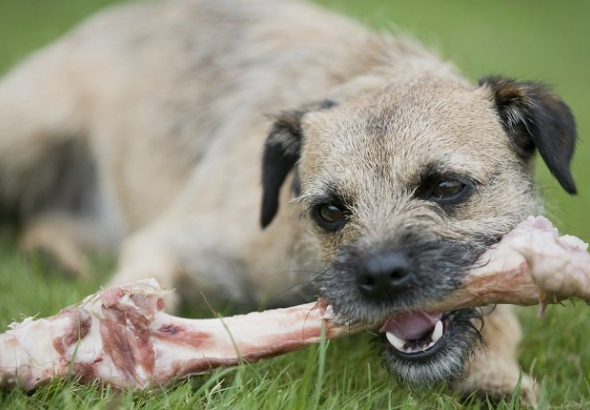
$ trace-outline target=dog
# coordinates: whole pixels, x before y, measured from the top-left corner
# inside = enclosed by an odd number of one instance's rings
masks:
[[[336,319],[383,323],[383,357],[388,368],[401,382],[426,386],[446,380],[462,393],[477,391],[496,399],[510,395],[521,377],[515,354],[521,328],[509,307],[499,306],[484,317],[481,310],[425,313],[418,308],[453,291],[478,257],[527,216],[544,212],[532,175],[533,159],[537,151],[562,187],[572,195],[577,191],[569,167],[576,141],[575,121],[567,105],[543,85],[494,76],[471,85],[453,66],[411,39],[376,33],[356,23],[313,5],[286,1],[166,0],[122,6],[104,11],[14,68],[0,83],[0,210],[20,221],[22,248],[47,252],[66,270],[85,273],[83,254],[88,251],[120,252],[113,284],[150,277],[179,290],[184,300],[198,301],[202,292],[211,304],[230,300],[245,307],[265,301],[282,306],[323,296],[333,305]],[[534,402],[535,382],[526,374],[520,382],[524,400]]]

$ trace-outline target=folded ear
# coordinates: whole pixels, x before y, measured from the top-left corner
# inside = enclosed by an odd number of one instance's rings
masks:
[[[501,122],[512,141],[516,151],[521,157],[528,159],[533,156],[536,147],[550,171],[568,193],[575,194],[577,190],[570,171],[570,163],[574,151],[576,139],[576,128],[575,121],[570,109],[563,101],[544,86],[533,82],[521,82],[501,77],[487,77],[480,80],[480,85],[488,87],[491,91]]]
[[[261,214],[261,224],[264,229],[269,225],[278,211],[280,189],[288,174],[292,170],[299,159],[303,141],[302,128],[302,119],[307,112],[330,108],[336,104],[328,100],[307,105],[300,109],[283,112],[274,117],[274,122],[265,143],[263,156],[262,173],[263,196]]]

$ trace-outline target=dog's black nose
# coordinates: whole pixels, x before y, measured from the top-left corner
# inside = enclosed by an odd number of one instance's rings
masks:
[[[410,278],[411,266],[411,262],[403,252],[387,252],[389,253],[378,254],[367,258],[364,264],[364,270],[359,272],[358,283],[361,293],[370,298],[377,301],[386,301],[397,295],[407,287]]]

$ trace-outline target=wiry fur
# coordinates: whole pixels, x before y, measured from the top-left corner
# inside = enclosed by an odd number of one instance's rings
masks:
[[[567,106],[543,86],[494,77],[474,86],[459,75],[453,67],[412,40],[377,33],[312,5],[288,1],[167,0],[130,5],[103,12],[20,64],[0,82],[0,211],[21,219],[23,247],[48,250],[69,270],[84,271],[83,250],[100,248],[120,253],[115,283],[153,276],[166,286],[178,287],[186,300],[199,302],[203,293],[211,304],[231,300],[251,305],[278,294],[277,304],[288,304],[316,297],[315,293],[284,292],[310,280],[313,272],[326,272],[319,280],[322,293],[332,299],[340,314],[359,320],[382,318],[390,309],[412,306],[454,290],[463,272],[488,246],[529,215],[543,212],[531,172],[533,151],[537,148],[553,173],[569,192],[576,191],[568,167],[576,141],[574,120]],[[491,350],[465,363],[466,372],[452,383],[461,391],[481,390],[497,397],[510,394],[520,375],[515,356],[519,328],[510,310],[500,309],[486,317],[482,335]],[[415,265],[412,292],[381,306],[359,296],[351,278],[359,258],[383,249],[408,250]],[[429,383],[457,374],[473,343],[473,333],[465,320],[459,322],[447,355],[425,365],[388,359],[404,381]],[[427,197],[428,184],[453,175],[469,184],[469,195],[453,206],[439,205]],[[348,208],[347,222],[337,231],[327,232],[312,215],[318,204],[336,200]],[[530,399],[535,398],[532,381],[525,377],[524,390]]]
[[[447,240],[437,237],[428,231],[429,227],[424,225],[411,229],[407,228],[396,232],[394,236],[382,244],[372,244],[368,246],[348,245],[339,248],[339,254],[325,272],[321,273],[318,278],[320,295],[328,300],[332,301],[335,317],[343,321],[384,322],[393,310],[412,310],[418,308],[428,301],[440,299],[457,288],[465,271],[474,265],[478,258],[493,241],[493,238],[476,238],[470,243]],[[392,249],[405,251],[412,264],[413,268],[407,290],[399,295],[392,295],[392,300],[386,303],[374,301],[362,294],[356,286],[357,273],[362,270],[361,262],[375,254]],[[441,278],[433,282],[432,278],[437,276]]]

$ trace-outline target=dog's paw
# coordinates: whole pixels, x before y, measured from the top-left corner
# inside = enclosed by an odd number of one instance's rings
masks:
[[[19,238],[19,248],[22,253],[30,257],[37,258],[51,266],[55,267],[59,271],[70,277],[77,278],[87,279],[91,277],[91,270],[84,253],[79,246],[63,237],[53,236],[33,235],[27,232]]]
[[[516,394],[520,396],[520,400],[521,404],[535,408],[537,404],[538,392],[538,388],[534,379],[527,374],[521,373],[515,363],[498,358],[487,371],[470,372],[465,378],[456,381],[453,386],[457,391],[466,396],[470,396],[474,394],[479,397],[497,403],[503,400],[508,401]]]

